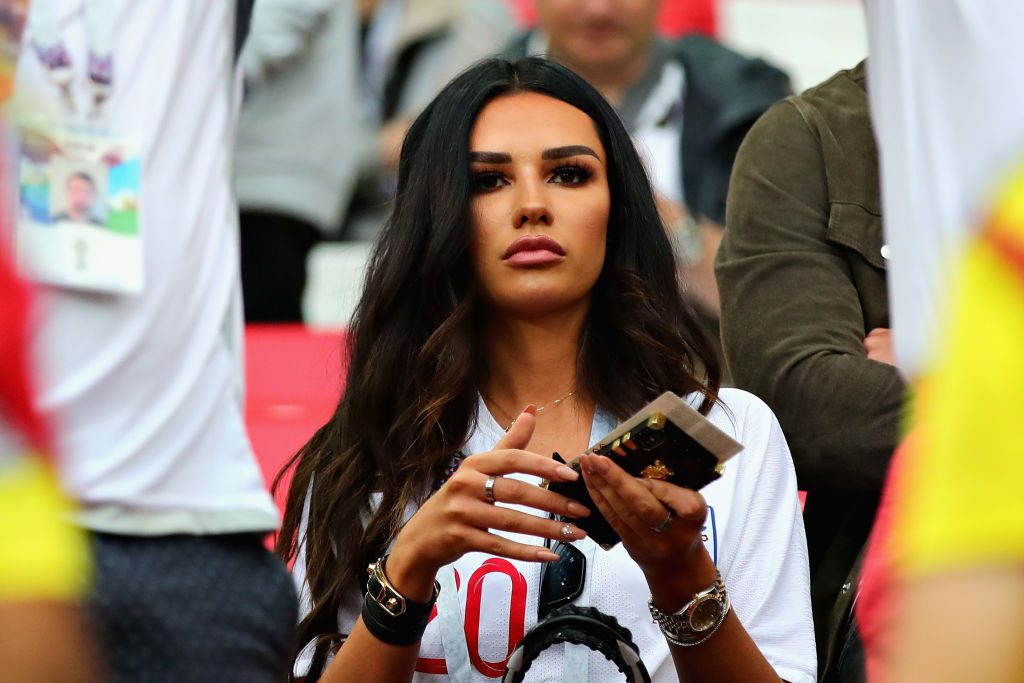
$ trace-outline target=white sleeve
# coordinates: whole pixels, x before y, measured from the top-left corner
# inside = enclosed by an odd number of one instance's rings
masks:
[[[735,551],[722,556],[719,568],[730,595],[735,613],[764,656],[782,679],[791,683],[815,683],[817,667],[810,594],[810,583],[806,538],[798,496],[796,477],[791,455],[780,425],[768,406],[754,396],[747,394],[746,406],[736,405],[737,439],[746,447],[737,468],[737,482],[730,512],[728,544]]]
[[[302,511],[297,536],[298,550],[291,571],[299,600],[299,623],[312,611],[312,599],[306,573],[306,535],[310,511],[310,502],[312,487],[312,482],[307,490]]]
[[[307,490],[303,506],[298,532],[298,550],[291,571],[292,578],[298,595],[299,603],[298,619],[299,623],[308,616],[312,609],[312,599],[306,573],[306,533],[310,510],[310,502],[312,487],[312,482]],[[306,675],[312,662],[313,654],[313,642],[311,641],[299,652],[293,665],[293,676],[302,677]]]
[[[872,123],[879,149],[883,226],[891,252],[887,272],[891,319],[898,367],[910,379],[929,369],[936,340],[942,338],[949,301],[951,264],[957,263],[968,240],[983,225],[1001,177],[1018,167],[1024,154],[1024,88],[1020,88],[1020,66],[1024,59],[1024,43],[1019,36],[1024,20],[1024,2],[1000,0],[877,0],[866,3],[870,55],[867,65]]]
[[[352,6],[352,22],[355,27],[354,4],[337,0],[259,0],[254,6],[249,34],[246,39],[241,59],[246,78],[251,82],[261,81],[273,71],[281,68],[291,60],[302,54],[310,46],[312,36],[324,25],[326,16],[337,9]]]

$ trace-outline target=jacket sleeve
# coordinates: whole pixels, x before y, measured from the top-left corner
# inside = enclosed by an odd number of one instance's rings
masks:
[[[763,398],[778,416],[792,451],[801,487],[809,489],[880,491],[900,423],[904,386],[895,368],[868,359],[862,345],[866,333],[859,295],[840,247],[826,241],[829,212],[826,174],[818,135],[789,100],[776,104],[754,126],[741,147],[734,168],[727,208],[727,229],[715,264],[722,302],[722,337],[726,357],[736,385]]]
[[[260,82],[301,54],[310,43],[310,38],[324,23],[325,17],[339,5],[353,5],[345,0],[258,0],[254,6],[249,33],[242,54],[241,61],[247,81],[254,83]],[[350,11],[355,36],[355,11]]]

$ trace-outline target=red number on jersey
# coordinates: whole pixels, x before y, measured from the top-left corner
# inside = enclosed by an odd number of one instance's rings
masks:
[[[489,558],[471,576],[467,589],[466,611],[464,628],[471,664],[481,673],[490,678],[501,678],[511,654],[525,634],[525,618],[528,586],[525,577],[507,560],[500,558]],[[480,652],[479,638],[484,578],[494,573],[506,575],[511,583],[509,602],[509,620],[506,653],[502,661],[492,662],[484,660]],[[448,674],[444,658],[428,658],[422,657],[417,660],[416,672],[435,674]],[[436,605],[430,616],[430,622],[437,617]],[[456,587],[460,587],[460,576],[455,572]]]
[[[476,669],[490,678],[499,678],[503,676],[508,659],[525,634],[525,618],[528,586],[525,577],[507,560],[500,558],[491,558],[484,562],[472,575],[468,587],[465,623],[465,629],[470,659]],[[479,650],[479,631],[484,577],[492,573],[506,574],[511,582],[507,644],[506,654],[500,662],[489,662],[483,659]]]

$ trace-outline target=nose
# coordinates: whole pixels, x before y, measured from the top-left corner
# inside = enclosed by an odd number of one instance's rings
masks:
[[[513,215],[514,228],[519,229],[532,224],[541,224],[549,227],[553,223],[553,218],[545,197],[542,184],[537,181],[522,183],[519,201],[519,205]]]

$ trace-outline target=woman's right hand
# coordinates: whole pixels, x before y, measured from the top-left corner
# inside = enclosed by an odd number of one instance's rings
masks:
[[[524,450],[534,432],[535,420],[531,407],[524,411],[493,450],[473,455],[465,459],[450,478],[412,517],[399,534],[389,556],[386,571],[389,580],[399,592],[414,600],[427,600],[431,594],[434,580],[439,569],[467,553],[476,551],[513,559],[529,561],[551,561],[559,557],[544,547],[516,542],[492,533],[491,529],[567,541],[562,532],[564,524],[544,516],[539,516],[493,504],[486,500],[485,483],[490,476],[497,477],[493,489],[495,501],[516,504],[572,518],[588,516],[591,512],[579,503],[535,485],[501,476],[514,473],[534,475],[550,481],[571,481],[579,478],[576,472],[551,458]],[[572,533],[567,540],[577,540],[586,536],[582,530],[571,525]]]

